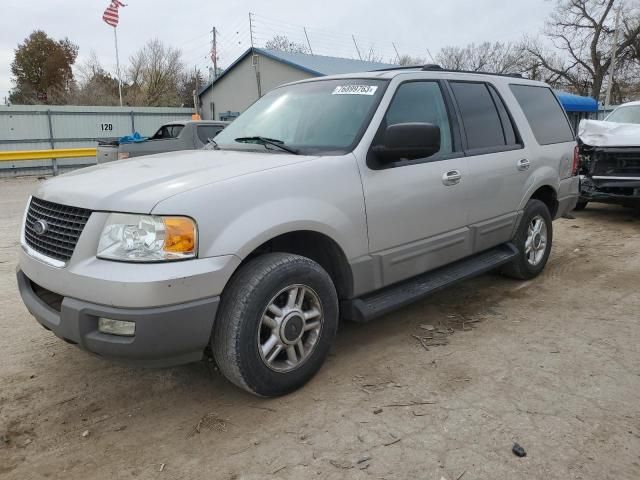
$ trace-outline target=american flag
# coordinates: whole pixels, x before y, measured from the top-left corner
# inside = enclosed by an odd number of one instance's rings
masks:
[[[105,10],[102,18],[107,24],[115,28],[118,24],[119,20],[119,7],[125,7],[126,5],[122,3],[118,0],[111,0],[110,4]]]

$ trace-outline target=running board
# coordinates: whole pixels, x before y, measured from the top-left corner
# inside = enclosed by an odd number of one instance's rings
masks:
[[[415,277],[364,296],[350,300],[342,301],[341,306],[341,314],[343,318],[358,322],[366,322],[414,302],[458,282],[483,274],[507,263],[518,255],[518,249],[511,243],[506,243],[494,248]]]

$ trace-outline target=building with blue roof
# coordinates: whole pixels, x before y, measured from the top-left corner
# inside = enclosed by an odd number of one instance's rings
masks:
[[[282,84],[321,76],[352,73],[394,67],[390,64],[327,56],[285,52],[255,48],[246,51],[220,75],[199,92],[201,106],[200,111],[203,119],[232,120],[265,93]]]

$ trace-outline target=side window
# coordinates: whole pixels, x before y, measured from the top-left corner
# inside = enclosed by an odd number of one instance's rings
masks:
[[[177,138],[180,134],[182,131],[184,127],[184,125],[172,125],[168,127],[169,138]]]
[[[207,144],[209,140],[214,138],[223,128],[219,126],[209,125],[202,126],[198,126],[197,131],[197,135],[199,139],[202,143]]]
[[[467,139],[467,146],[468,150],[479,149],[485,149],[493,147],[503,147],[507,145],[500,116],[488,87],[485,83],[451,82],[451,86],[462,117],[462,121]]]
[[[440,126],[441,138],[441,148],[438,154],[452,153],[452,135],[447,110],[439,84],[432,81],[418,81],[404,83],[399,86],[385,116],[386,126],[402,123],[418,122],[434,124]]]
[[[168,136],[167,128],[163,126],[151,137],[151,140],[157,140],[167,138]]]
[[[574,134],[561,106],[550,88],[546,87],[527,85],[518,85],[512,84],[510,87],[525,115],[539,144],[544,145],[566,142],[570,142],[574,140]]]
[[[495,104],[498,110],[504,133],[506,144],[511,146],[514,145],[522,145],[521,139],[515,127],[512,119],[508,112],[507,108],[500,96],[493,86],[489,85],[489,89]]]
[[[162,126],[150,139],[154,140],[177,138],[183,129],[185,125],[166,125],[168,126]]]

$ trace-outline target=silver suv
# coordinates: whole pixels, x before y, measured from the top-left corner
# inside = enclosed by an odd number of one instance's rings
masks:
[[[59,337],[97,355],[148,365],[173,365],[200,360],[209,347],[222,373],[236,385],[260,396],[279,396],[302,386],[319,370],[335,337],[339,318],[366,322],[458,281],[496,268],[517,279],[532,279],[544,269],[552,245],[552,220],[573,209],[578,197],[577,159],[573,131],[553,91],[546,84],[515,77],[445,71],[434,67],[418,67],[314,79],[282,86],[265,95],[216,137],[215,150],[178,152],[114,162],[79,170],[45,182],[30,199],[25,214],[17,279],[22,298],[35,319]]]

